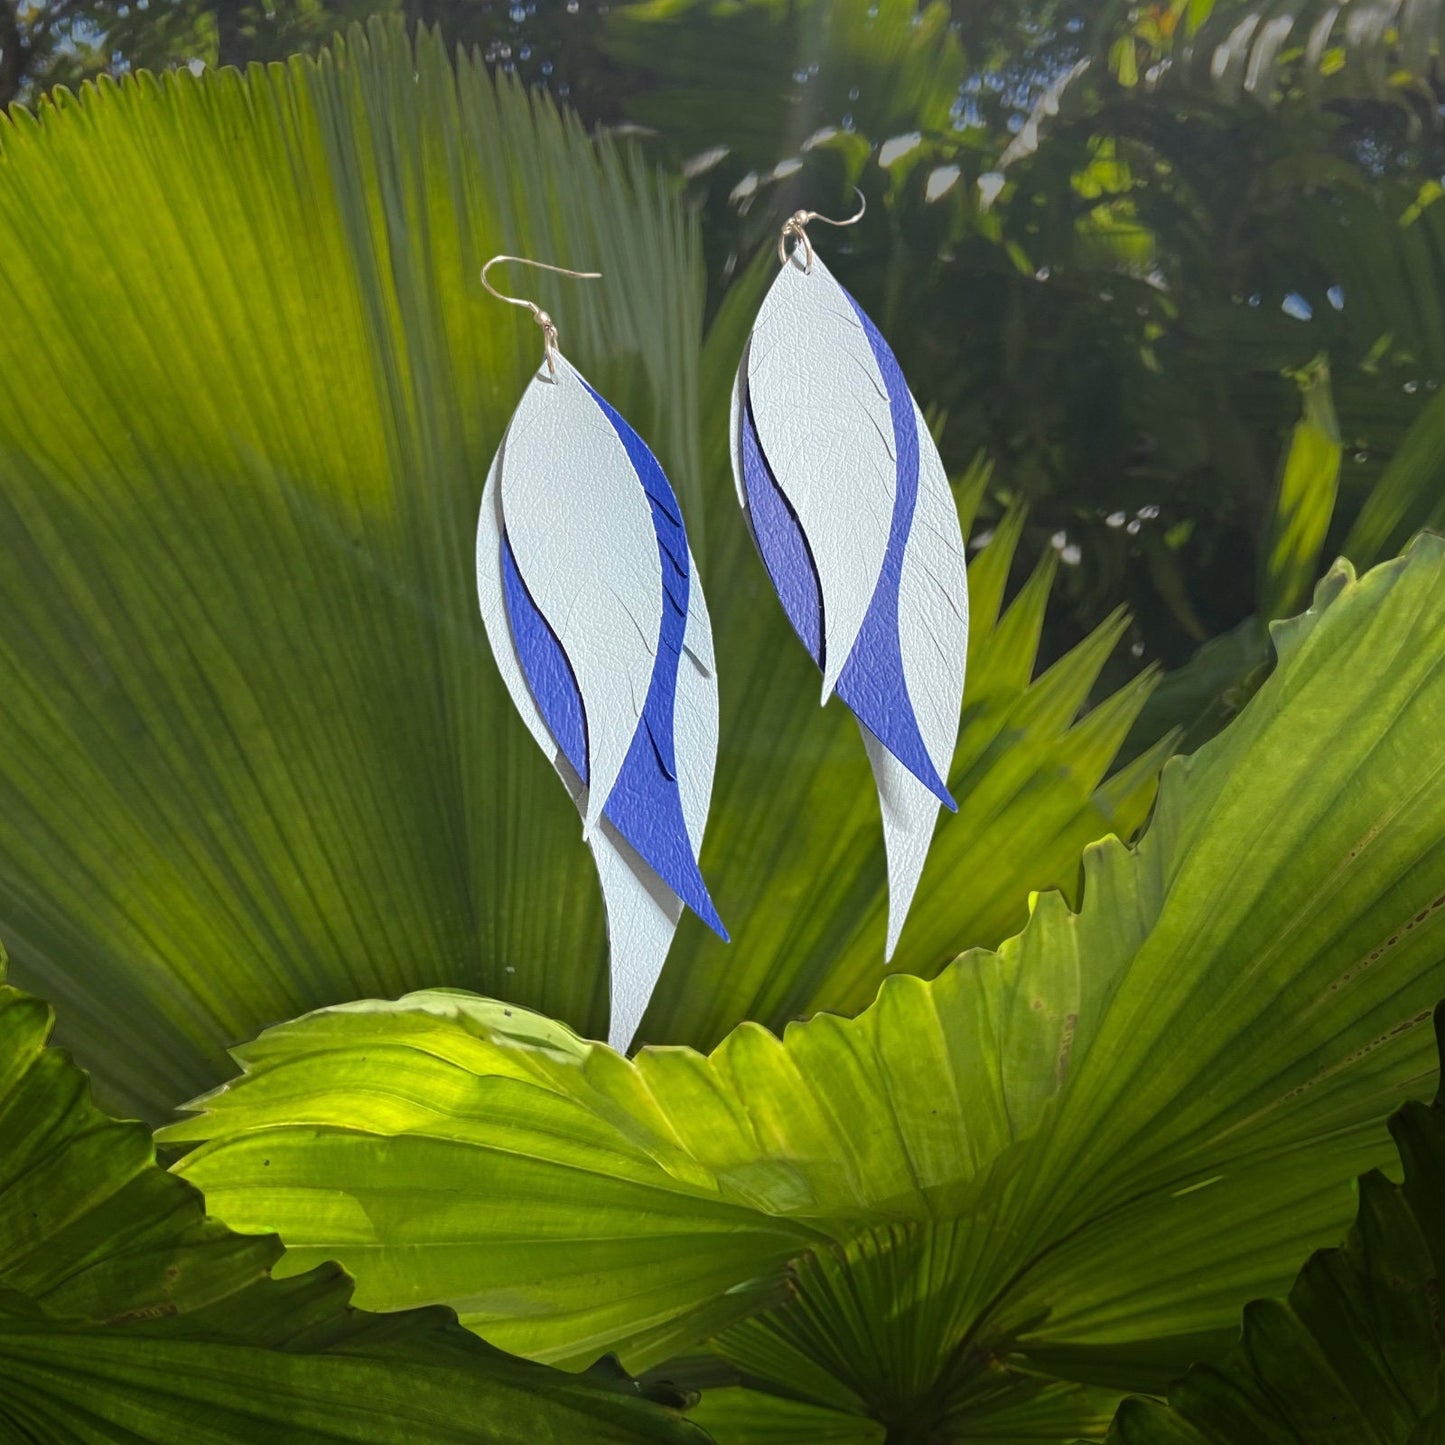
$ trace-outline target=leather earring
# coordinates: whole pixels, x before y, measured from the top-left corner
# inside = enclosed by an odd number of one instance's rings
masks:
[[[555,324],[535,303],[497,292],[485,274],[495,264],[511,262],[590,279],[597,275],[501,255],[482,268],[482,284],[499,299],[529,308],[544,334],[544,359],[516,407],[486,481],[478,530],[477,569],[481,613],[500,673],[523,720],[564,781],[581,816],[605,897],[610,955],[611,1009],[609,1043],[624,1050],[633,1038],[667,954],[684,904],[727,940],[697,863],[712,789],[717,743],[717,689],[709,618],[677,501],[659,463],[638,435],[559,353]]]
[[[946,784],[959,728],[968,632],[967,564],[957,509],[935,444],[891,350],[872,322],[814,252],[806,231],[811,222],[850,226],[862,218],[866,206],[841,223],[804,210],[791,216],[778,239],[780,270],[763,302],[736,374],[731,422],[733,468],[740,503],[769,576],[797,636],[822,671],[822,702],[835,692],[857,718],[880,797],[890,894],[886,957],[891,960],[926,858],[940,804],[957,811]]]

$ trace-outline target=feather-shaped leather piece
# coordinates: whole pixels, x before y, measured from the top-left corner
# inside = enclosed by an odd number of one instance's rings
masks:
[[[478,585],[482,616],[499,670],[523,719],[564,780],[580,813],[602,884],[608,919],[612,988],[611,1042],[621,1049],[631,1041],[662,966],[684,903],[725,939],[727,935],[697,866],[717,755],[717,698],[709,620],[676,498],[658,462],[636,433],[559,354],[555,377],[541,367],[519,404],[486,481],[478,533]]]
[[[957,513],[940,457],[890,348],[866,315],[814,254],[810,271],[800,248],[784,263],[763,304],[740,365],[733,397],[732,452],[738,493],[764,563],[794,630],[823,673],[823,698],[835,692],[859,720],[879,791],[889,863],[890,901],[887,955],[891,959],[921,873],[940,803],[955,809],[946,781],[956,742],[966,660],[968,611],[965,554]]]

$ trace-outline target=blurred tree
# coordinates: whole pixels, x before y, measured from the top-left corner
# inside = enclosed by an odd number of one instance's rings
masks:
[[[636,78],[622,73],[601,48],[600,36],[609,8],[602,0],[0,0],[0,109],[35,96],[58,84],[73,85],[88,77],[140,68],[159,70],[178,65],[243,65],[315,50],[351,20],[386,11],[402,13],[411,23],[439,26],[449,43],[479,49],[489,65],[550,88],[591,122],[621,120],[621,96]]]
[[[860,185],[871,203],[863,224],[825,239],[835,269],[889,334],[918,392],[942,423],[945,458],[956,469],[981,450],[995,462],[995,506],[1026,497],[1035,523],[1021,567],[1052,547],[1067,565],[1047,649],[1056,656],[1125,597],[1136,614],[1132,666],[1149,657],[1179,668],[1206,641],[1258,615],[1280,456],[1300,415],[1296,374],[1322,354],[1334,379],[1347,458],[1331,545],[1337,545],[1435,380],[1397,274],[1386,288],[1369,251],[1346,243],[1365,226],[1380,244],[1434,206],[1445,161],[1432,81],[1436,40],[1347,28],[1337,6],[1306,7],[1315,47],[1263,45],[1258,8],[1242,3],[1105,6],[1032,0],[1011,7],[904,0],[646,0],[615,9],[603,39],[619,62],[648,71],[651,84],[627,97],[627,113],[657,130],[657,153],[689,176],[702,207],[717,294],[799,203],[841,214]],[[1440,287],[1416,260],[1415,288]],[[1241,34],[1260,41],[1237,63]],[[1439,5],[1416,6],[1438,27]]]
[[[78,14],[83,7],[82,0],[62,0],[53,4],[38,4],[25,0],[0,0],[0,110],[5,108],[34,88],[38,77],[43,85],[78,78],[102,67],[103,60],[92,58],[93,48],[82,29],[77,35]]]
[[[56,85],[72,85],[102,73],[118,74],[138,67],[157,70],[179,65],[238,65],[281,58],[298,51],[314,50],[349,20],[392,7],[390,0],[0,0],[0,109],[34,97]]]
[[[645,129],[653,156],[685,177],[703,213],[712,309],[795,206],[850,210],[855,185],[871,203],[861,226],[826,236],[829,261],[887,332],[940,429],[946,461],[959,471],[980,451],[994,462],[994,489],[980,524],[1022,498],[1034,519],[1019,570],[1053,549],[1064,564],[1043,652],[1047,661],[1083,639],[1122,598],[1136,614],[1131,646],[1100,683],[1112,688],[1146,659],[1181,668],[1207,640],[1243,629],[1258,641],[1280,457],[1298,420],[1298,373],[1325,358],[1343,447],[1335,520],[1320,562],[1343,540],[1445,371],[1443,264],[1434,237],[1445,166],[1436,72],[1443,0],[1373,0],[1369,26],[1350,20],[1359,8],[1306,0],[1284,12],[1254,0],[1022,0],[1008,7],[968,0],[396,0],[0,0],[0,104],[100,70],[259,61],[314,47],[355,14],[393,8],[573,106],[588,124]],[[1214,651],[1251,663],[1256,647]]]

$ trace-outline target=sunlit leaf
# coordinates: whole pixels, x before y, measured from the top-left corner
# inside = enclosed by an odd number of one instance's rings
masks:
[[[1286,1300],[1260,1299],[1246,1307],[1240,1344],[1216,1366],[1194,1366],[1169,1392],[1168,1407],[1156,1401],[1133,1400],[1123,1403],[1108,1438],[1117,1445],[1293,1445],[1297,1442],[1386,1445],[1431,1445],[1445,1428],[1444,1355],[1439,1327],[1439,1281],[1445,1269],[1445,1243],[1440,1202],[1445,1173],[1445,1092],[1431,1105],[1409,1102],[1390,1120],[1405,1178],[1398,1186],[1377,1171],[1360,1178],[1358,1214],[1342,1247],[1318,1253],[1304,1266]],[[1436,1034],[1445,1050],[1445,1009],[1436,1014]]]
[[[1349,553],[1369,560],[1385,551],[1400,533],[1423,523],[1438,529],[1445,525],[1445,500],[1439,480],[1445,475],[1445,393],[1438,393],[1429,401],[1385,467],[1361,511],[1345,544]]]
[[[1222,1351],[1246,1299],[1284,1287],[1307,1250],[1336,1236],[1350,1214],[1350,1178],[1386,1161],[1385,1114],[1416,1092],[1430,1062],[1429,1010],[1445,989],[1445,739],[1445,540],[1422,537],[1404,557],[1358,579],[1342,564],[1321,585],[1307,614],[1275,629],[1279,667],[1224,735],[1167,768],[1151,824],[1136,850],[1109,839],[1087,851],[1081,912],[1045,894],[1023,933],[994,953],[970,952],[932,981],[895,978],[857,1019],[820,1016],[777,1037],[749,1024],[709,1055],[646,1048],[632,1064],[538,1016],[453,992],[328,1010],[269,1031],[236,1054],[246,1072],[166,1137],[201,1144],[178,1165],[238,1227],[278,1226],[293,1269],[334,1254],[358,1274],[361,1299],[380,1306],[445,1299],[498,1344],[547,1361],[581,1361],[613,1347],[634,1370],[706,1349],[792,1400],[957,1438],[1070,1439],[1102,1425],[1120,1392],[1155,1388],[1194,1359]]]
[[[8,1441],[230,1445],[234,1441],[274,1438],[300,1445],[434,1441],[454,1445],[567,1445],[582,1438],[619,1445],[702,1445],[704,1434],[605,1371],[578,1378],[505,1356],[462,1329],[444,1308],[379,1317],[350,1308],[351,1281],[332,1264],[278,1283],[267,1276],[281,1249],[274,1235],[236,1235],[206,1216],[197,1191],[158,1167],[144,1126],[107,1119],[89,1100],[85,1077],[60,1052],[46,1047],[51,1015],[40,1001],[0,984],[0,1435]]]
[[[1123,26],[1150,44],[1156,61],[1171,80],[1210,87],[1230,97],[1275,104],[1283,94],[1318,91],[1325,80],[1335,81],[1330,95],[1350,94],[1386,97],[1429,76],[1445,42],[1445,8],[1436,0],[1374,0],[1341,4],[1334,0],[1300,0],[1285,7],[1255,0],[1222,0],[1211,5],[1191,5],[1187,24],[1170,32],[1161,28],[1152,33],[1138,20],[1139,8],[1112,2],[1096,25],[1102,42]]]
[[[660,84],[628,98],[629,114],[660,129],[670,150],[683,157],[723,143],[750,165],[767,167],[796,151],[824,124],[837,125],[844,115],[877,142],[913,129],[944,130],[967,72],[963,50],[950,22],[949,6],[936,0],[748,0],[720,7],[709,0],[649,0],[615,8],[604,33],[605,48],[616,58],[641,69],[656,70],[661,56]]]
[[[114,1101],[153,1116],[222,1074],[224,1045],[314,1005],[434,983],[465,984],[525,1000],[596,1032],[606,1021],[601,909],[570,804],[514,716],[487,654],[475,598],[473,535],[485,467],[541,343],[526,315],[486,297],[476,273],[500,250],[606,271],[605,286],[529,277],[590,376],[667,457],[685,501],[697,499],[697,360],[701,302],[694,231],[670,191],[537,101],[463,60],[455,76],[439,42],[380,27],[326,57],[263,72],[141,77],[0,122],[0,293],[9,298],[0,357],[9,378],[0,401],[0,932],[13,950],[15,977],[55,1001],[62,1032]]]
[[[605,943],[597,889],[571,806],[510,706],[489,658],[476,606],[472,536],[485,471],[541,343],[529,317],[486,296],[476,273],[494,251],[602,270],[595,284],[520,272],[506,283],[548,304],[570,355],[661,454],[681,497],[717,632],[723,726],[717,792],[703,863],[735,945],[683,928],[643,1037],[708,1045],[748,1015],[776,1024],[820,1007],[861,1008],[881,981],[884,867],[874,792],[856,730],[840,708],[817,709],[817,690],[747,537],[727,471],[725,400],[757,295],[739,284],[702,349],[703,282],[695,225],[668,183],[466,57],[454,69],[437,40],[380,26],[320,59],[262,71],[134,78],[0,122],[0,290],[11,302],[0,338],[0,694],[0,933],[13,948],[16,978],[55,1001],[61,1030],[110,1100],[154,1119],[226,1075],[224,1048],[314,1006],[426,987],[464,986],[544,1011],[594,1036],[606,1027]],[[1004,592],[1022,518],[1014,513],[976,558],[973,680],[953,782],[964,806],[944,826],[896,967],[929,975],[969,944],[994,944],[1022,924],[1030,888],[1075,885],[1079,849],[1103,831],[1133,832],[1147,811],[1166,744],[1136,767],[1100,783],[1153,680],[1147,675],[1079,717],[1124,623],[1116,616],[1037,681],[1031,678],[1050,580],[1043,571],[1006,607]],[[959,491],[970,516],[983,481],[978,474]]]
[[[1309,596],[1318,572],[1319,561],[1334,510],[1342,453],[1338,424],[1332,402],[1328,366],[1324,358],[1319,358],[1299,376],[1303,412],[1291,435],[1280,466],[1269,531],[1262,555],[1261,616],[1269,620],[1294,613]]]
[[[1142,749],[1153,746],[1161,735],[1177,728],[1175,750],[1185,753],[1194,751],[1229,723],[1253,695],[1274,664],[1266,625],[1253,615],[1237,627],[1206,642],[1185,665],[1166,675],[1147,701],[1122,748],[1121,757],[1131,758]]]
[[[1255,692],[1274,663],[1265,623],[1300,606],[1313,584],[1334,510],[1342,451],[1331,399],[1327,366],[1321,358],[1300,375],[1304,414],[1292,431],[1282,457],[1261,560],[1260,593],[1263,615],[1251,616],[1230,631],[1207,640],[1187,664],[1166,675],[1141,710],[1120,754],[1126,758],[1154,742],[1168,728],[1178,728],[1177,750],[1191,752],[1228,723]]]

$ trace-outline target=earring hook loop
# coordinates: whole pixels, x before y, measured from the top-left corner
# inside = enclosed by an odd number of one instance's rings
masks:
[[[488,280],[487,273],[494,265],[508,263],[528,266],[577,279],[601,279],[602,273],[579,271],[522,257],[509,255],[496,255],[481,268],[480,277],[483,287],[494,297],[504,302],[528,308],[544,334],[544,355],[551,377],[556,377],[555,359],[558,336],[557,329],[550,315],[531,300],[502,293]]]
[[[815,220],[834,227],[846,227],[857,223],[863,219],[867,209],[866,197],[859,187],[853,187],[860,203],[858,211],[851,217],[841,220],[829,218],[815,211],[798,210],[785,223],[779,236],[778,251],[780,262],[786,264],[789,258],[787,242],[790,238],[803,248],[805,256],[805,274],[810,274],[813,258],[813,251],[805,228]]]

